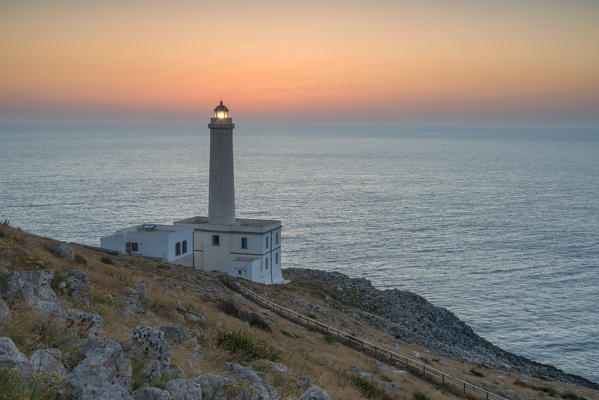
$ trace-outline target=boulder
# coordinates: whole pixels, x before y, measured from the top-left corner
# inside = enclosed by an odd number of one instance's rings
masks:
[[[57,244],[51,243],[46,245],[46,248],[49,252],[58,257],[64,258],[70,261],[74,261],[75,255],[73,249],[71,245],[67,243]]]
[[[144,387],[136,390],[133,394],[133,400],[173,400],[169,392],[155,387]]]
[[[202,400],[202,387],[191,379],[180,378],[168,381],[165,386],[165,390],[168,391],[172,398],[172,400]]]
[[[119,296],[117,300],[120,306],[120,311],[127,313],[144,313],[143,307],[139,299],[135,297],[129,296]]]
[[[86,306],[90,306],[91,296],[89,286],[89,282],[86,278],[85,272],[76,269],[72,269],[65,272],[66,288],[71,297],[76,300],[80,302]]]
[[[7,337],[0,337],[0,369],[10,369],[15,368],[21,371],[30,367],[27,359],[17,348],[11,339]]]
[[[307,376],[300,376],[297,378],[297,382],[300,387],[304,388],[309,386],[311,381],[309,377]]]
[[[48,373],[54,373],[60,377],[65,375],[66,371],[62,363],[62,353],[59,349],[53,348],[49,348],[47,349],[42,349],[34,351],[30,357],[29,362],[31,365],[33,373],[45,372]]]
[[[182,343],[185,339],[188,333],[188,329],[184,328],[177,324],[168,323],[161,325],[159,329],[164,333],[164,337],[169,344],[178,344]]]
[[[300,400],[330,400],[330,398],[326,391],[325,391],[321,388],[315,385],[312,385],[301,395]]]
[[[203,396],[204,399],[219,400],[238,400],[253,399],[252,394],[247,391],[242,389],[240,385],[236,384],[233,380],[222,376],[211,374],[204,374],[192,379],[192,381],[201,387]]]
[[[272,373],[276,373],[285,378],[289,378],[289,371],[288,367],[284,364],[272,361],[265,359],[262,360],[257,360],[252,363],[252,367],[258,370]]]
[[[77,309],[73,309],[69,311],[66,319],[69,324],[71,328],[76,328],[79,334],[85,334],[88,338],[102,333],[102,319],[101,315],[88,313]]]
[[[244,381],[249,387],[255,391],[256,397],[257,400],[272,399],[277,399],[277,393],[275,389],[262,380],[252,368],[233,363],[225,362],[222,370],[231,378]]]
[[[145,326],[138,326],[131,337],[127,341],[123,342],[123,348],[128,357],[143,364],[141,372],[146,383],[160,379],[166,371],[169,371],[170,365],[170,345],[165,341],[163,332],[157,329]]]
[[[0,324],[9,322],[10,320],[11,315],[10,310],[5,302],[0,297]]]
[[[162,373],[162,377],[163,377],[167,379],[172,379],[181,378],[185,376],[185,374],[181,367],[175,364],[170,364]]]
[[[98,338],[90,338],[83,345],[82,352],[85,358],[68,374],[64,378],[61,390],[62,394],[70,395],[75,400],[91,399],[112,400],[131,399],[129,392],[131,377],[131,366],[119,344],[110,339]]]
[[[34,309],[42,312],[60,316],[64,316],[64,312],[57,299],[55,294],[50,285],[52,279],[54,275],[54,271],[50,270],[39,270],[35,271],[14,271],[6,273],[0,276],[0,297],[10,304],[13,304],[22,301]]]
[[[128,340],[123,343],[123,348],[129,357],[138,360],[157,360],[163,363],[169,364],[170,354],[170,347],[164,338],[164,333],[160,330],[145,326],[137,326],[133,334]]]

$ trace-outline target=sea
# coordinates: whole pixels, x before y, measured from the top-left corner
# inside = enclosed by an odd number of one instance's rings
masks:
[[[478,126],[256,126],[237,121],[234,142],[237,217],[282,219],[283,227],[283,268],[298,267],[342,272],[350,276],[367,278],[379,289],[399,288],[420,294],[435,305],[448,308],[483,337],[506,350],[599,382],[599,127]],[[101,237],[121,228],[143,223],[168,223],[191,216],[207,214],[208,194],[209,136],[207,125],[100,126],[0,125],[0,219],[35,234],[97,246]]]

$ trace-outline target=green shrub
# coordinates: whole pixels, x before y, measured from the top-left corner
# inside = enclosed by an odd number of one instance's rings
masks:
[[[18,371],[14,369],[0,369],[0,400],[66,400],[71,397],[58,394],[58,388],[60,384],[60,376],[53,374],[39,373],[27,379],[19,375]]]
[[[227,314],[247,322],[252,326],[258,328],[267,332],[272,332],[272,329],[270,327],[258,314],[241,310],[234,302],[229,300],[219,302],[218,307],[221,311]]]
[[[233,353],[240,355],[244,361],[251,361],[259,359],[267,359],[273,361],[278,361],[281,354],[279,350],[262,341],[255,342],[248,333],[240,329],[235,332],[229,332],[221,331],[218,333],[216,343],[217,347],[221,348]]]
[[[65,280],[64,277],[60,271],[56,270],[54,270],[54,274],[52,279],[51,282],[51,287],[54,291],[58,291],[59,289],[59,287],[58,287],[61,282]]]
[[[471,368],[470,371],[471,374],[478,377],[485,377],[485,376],[482,372],[478,371],[473,368]]]
[[[349,379],[352,386],[359,390],[364,397],[368,399],[387,400],[392,400],[397,397],[392,396],[374,382],[364,377],[355,374],[351,374]]]
[[[413,393],[413,397],[412,395],[413,400],[430,400],[430,398],[425,394],[419,391],[415,391],[417,392]]]
[[[100,260],[102,263],[110,265],[114,264],[111,258],[106,256],[102,256]]]
[[[81,265],[87,265],[87,260],[82,256],[78,254],[76,254],[74,258],[74,262]]]
[[[584,397],[580,396],[575,393],[571,392],[565,392],[561,394],[561,396],[562,398],[568,400],[586,400]]]

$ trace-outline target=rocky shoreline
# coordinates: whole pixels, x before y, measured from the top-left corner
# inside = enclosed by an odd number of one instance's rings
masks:
[[[284,270],[284,276],[294,279],[304,279],[317,282],[331,300],[339,304],[344,304],[354,309],[353,316],[365,323],[372,325],[394,336],[401,341],[418,344],[442,355],[496,369],[549,378],[594,389],[599,389],[599,385],[580,376],[569,374],[551,365],[542,364],[508,352],[494,345],[474,332],[472,328],[458,318],[450,311],[442,307],[434,306],[423,297],[411,292],[396,289],[388,290],[380,290],[373,287],[370,281],[363,278],[353,279],[339,272],[329,272],[311,269],[292,268]]]

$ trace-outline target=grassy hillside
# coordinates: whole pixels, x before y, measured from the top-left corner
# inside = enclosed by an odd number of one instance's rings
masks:
[[[220,374],[226,361],[249,365],[258,372],[265,371],[265,358],[288,366],[289,374],[259,373],[277,392],[280,399],[299,398],[306,388],[306,377],[314,384],[326,390],[332,399],[455,399],[455,395],[408,372],[376,362],[369,356],[336,342],[333,338],[308,330],[262,308],[221,284],[216,273],[208,273],[177,266],[138,256],[109,254],[85,247],[73,245],[75,256],[72,261],[49,252],[46,245],[57,241],[29,234],[3,223],[0,227],[0,274],[20,270],[53,270],[52,287],[64,308],[73,308],[102,316],[102,336],[121,342],[126,341],[138,325],[158,327],[166,323],[173,323],[189,329],[190,334],[186,340],[170,347],[170,362],[179,365],[187,377],[209,373]],[[563,398],[568,399],[599,399],[597,391],[540,378],[490,369],[440,356],[413,344],[403,342],[353,317],[353,308],[333,302],[316,283],[296,275],[288,285],[266,287],[243,282],[277,302],[400,353],[409,355],[416,354],[432,366],[515,399]],[[10,320],[0,321],[0,337],[10,337],[19,350],[29,357],[36,349],[50,347],[59,348],[64,354],[79,343],[73,337],[73,327],[59,318],[51,318],[22,304],[10,303]],[[89,283],[90,300],[88,305],[62,284],[66,272],[73,269],[83,271]],[[30,385],[6,374],[0,376],[0,393],[8,393]],[[60,385],[59,378],[40,385],[49,393]],[[138,366],[132,363],[132,390],[142,384],[136,375]],[[139,298],[139,305],[128,305],[127,299]],[[153,382],[157,387],[164,387],[164,382]],[[140,285],[145,286],[145,295],[141,295]],[[68,371],[75,365],[65,365]]]

